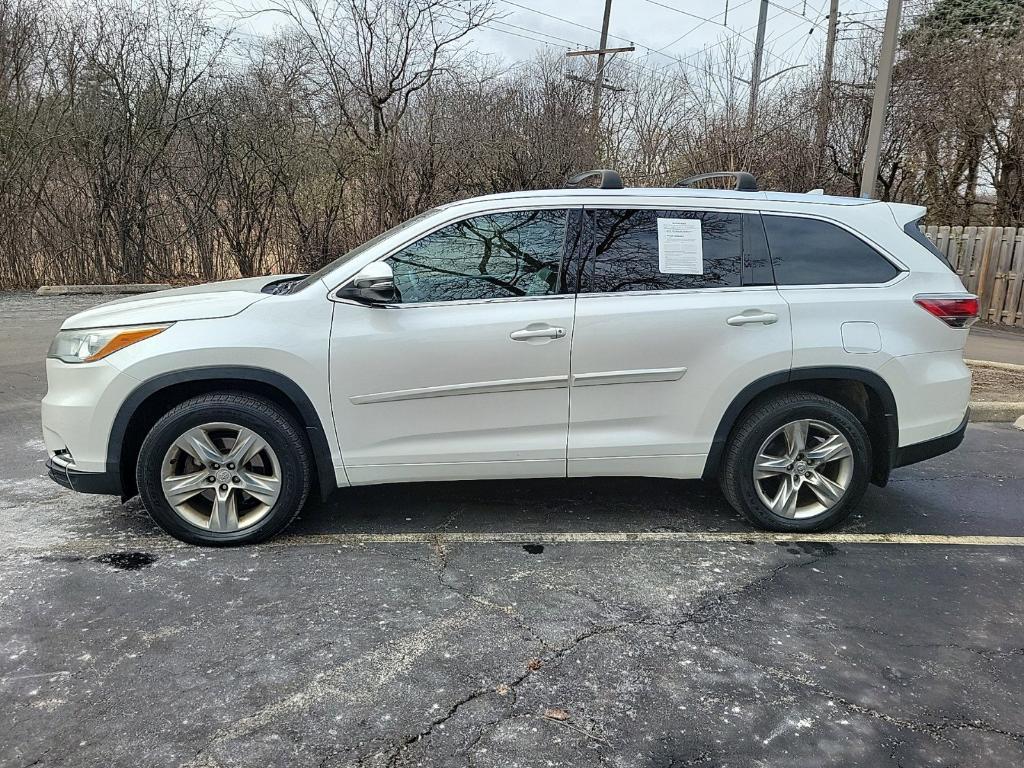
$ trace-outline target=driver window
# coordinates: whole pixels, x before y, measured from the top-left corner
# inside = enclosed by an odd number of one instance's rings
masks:
[[[393,270],[397,303],[444,302],[466,300],[548,295],[556,292],[566,226],[566,210],[514,211],[480,216],[454,223],[423,238],[387,259]]]

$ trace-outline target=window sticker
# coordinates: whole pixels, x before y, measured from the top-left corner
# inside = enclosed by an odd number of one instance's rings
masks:
[[[695,219],[657,218],[658,232],[659,268],[661,273],[674,274],[702,275],[704,271],[701,220]]]

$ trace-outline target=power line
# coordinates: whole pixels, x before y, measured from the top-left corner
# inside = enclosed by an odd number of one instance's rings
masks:
[[[645,59],[648,59],[651,55],[658,54],[674,61],[675,57],[661,52],[677,43],[686,36],[707,23],[716,23],[713,18],[709,19],[692,14],[686,14],[700,20],[700,24],[696,25],[674,41],[658,49],[642,43],[638,43],[634,38],[629,38],[609,32],[607,36],[629,42],[647,51]],[[596,28],[576,22],[561,16],[527,6],[512,0],[500,0],[505,4],[582,29],[599,34],[601,31]],[[737,8],[752,2],[754,0],[744,0]],[[672,9],[685,14],[678,9]],[[662,6],[670,9],[670,6]],[[586,44],[577,43],[582,46]]]
[[[643,0],[647,3],[667,9],[683,15],[711,22],[711,20],[696,15],[655,0]],[[746,32],[756,29],[758,25],[755,25],[739,32],[736,32],[725,40],[740,37],[751,43],[755,42],[746,36]],[[769,55],[787,65],[791,65],[791,62],[782,59],[772,52],[768,51]],[[783,11],[768,19],[768,22],[780,16]],[[786,34],[789,32],[794,31],[795,28],[788,30]],[[722,41],[717,44],[722,44],[726,41]],[[783,9],[787,11],[792,9]]]
[[[525,39],[532,39],[543,44],[551,45],[543,40],[536,40],[521,34],[512,32],[493,25],[500,24],[525,32],[546,37],[581,48],[586,48],[587,44],[577,40],[558,36],[528,27],[513,24],[500,20],[492,19],[482,24],[493,30]],[[659,75],[665,68],[656,69],[650,68],[635,61],[620,60],[616,62],[626,67],[630,66],[653,75]],[[586,29],[586,25],[579,24],[555,15],[544,13],[543,15]],[[528,10],[533,10],[511,0],[501,0]],[[680,60],[666,54],[661,54],[667,58],[672,59],[673,64]],[[633,40],[616,35],[617,39],[633,42]],[[651,47],[641,44],[641,48],[653,51]]]
[[[716,24],[721,23],[711,19],[704,20],[694,26],[685,32],[680,36],[674,40],[653,52],[659,54],[665,50],[672,47],[708,23]],[[743,0],[745,1],[734,7],[734,10],[749,4],[752,0]],[[723,18],[722,25],[726,26],[724,22],[726,13],[724,11],[721,18]]]
[[[498,24],[545,37],[575,46],[584,46],[587,45],[578,41],[565,38],[538,30],[514,24],[496,19],[492,19],[485,23],[489,24]]]
[[[521,4],[512,0],[501,0],[504,4],[528,11],[535,14],[556,20],[569,25],[595,33],[600,34],[601,30],[573,21],[569,19]],[[609,31],[607,36],[628,42],[634,42],[631,39],[617,35]]]
[[[685,59],[690,58],[707,52],[716,47],[723,45],[739,36],[749,41],[749,39],[744,33],[756,29],[758,25],[755,25],[721,40],[681,59],[677,59],[678,63],[682,63],[686,66],[693,66],[685,63]],[[795,31],[804,24],[799,24],[780,32],[776,33],[765,41],[766,46]],[[795,62],[782,58],[782,56],[770,50],[765,50],[770,56],[788,67],[792,67]],[[770,22],[779,18],[782,14],[778,13],[773,16],[770,16],[767,21]],[[798,43],[794,43],[787,51],[792,49]]]
[[[499,19],[491,19],[482,25],[495,32],[540,44],[550,48],[586,48],[588,43]],[[634,67],[640,71],[657,76],[673,66],[680,65],[709,74],[713,74],[708,68],[686,61],[738,37],[744,37],[753,27],[734,33],[693,53],[683,57],[674,56],[663,52],[665,48],[675,44],[678,40],[658,50],[641,43],[639,47],[649,51],[648,56],[658,54],[671,61],[663,67],[651,68],[636,61],[620,60],[615,63],[628,67]],[[534,9],[513,0],[500,0],[507,4],[585,30],[598,31],[592,28],[557,15]],[[701,22],[686,33],[691,33],[706,23],[718,24],[713,18],[707,18],[692,14],[654,0],[646,0],[653,4],[697,19]],[[265,39],[264,35],[235,30],[236,34],[248,37]],[[794,31],[795,27],[774,35],[769,42],[776,40]],[[769,51],[772,57],[787,65],[792,63]],[[620,35],[613,35],[609,30],[609,35],[624,41],[633,41]],[[732,10],[748,4],[754,0],[746,0]],[[781,12],[768,19],[773,20],[781,16]]]
[[[825,11],[825,7],[829,4],[829,0],[823,0],[822,5],[816,16],[816,21],[829,16]],[[804,42],[797,54],[798,59],[802,56],[804,51],[812,36],[810,33],[804,40]],[[827,27],[825,31],[827,32]]]
[[[676,64],[684,64],[684,66],[689,66],[686,61],[700,55],[705,54],[712,49],[721,46],[738,37],[743,37],[745,33],[757,28],[756,24],[743,30],[735,31],[731,34],[713,43],[706,45],[696,52],[680,57],[671,57],[672,63],[666,65],[657,70],[660,72],[670,68]],[[767,19],[771,21],[779,17],[780,13]]]
[[[566,48],[565,42],[578,49],[586,48],[587,44],[578,40],[560,37],[531,28],[518,25],[513,25],[508,22],[491,19],[482,25],[494,31],[554,47]],[[557,46],[544,40],[540,40],[517,32],[513,32],[493,25],[502,24],[531,34],[544,36],[561,41],[562,45]],[[627,66],[633,66],[652,75],[658,75],[660,71],[644,66],[637,62],[621,60],[617,63]]]
[[[685,15],[703,22],[713,23],[712,19],[688,12],[673,6],[668,5],[657,0],[643,0],[652,5],[653,5],[673,11],[680,14]]]
[[[803,53],[815,28],[821,29],[819,25],[810,21],[805,17],[798,15],[803,21],[784,31],[771,36],[765,43],[766,47],[769,43],[775,42],[799,29],[809,23],[812,27],[808,34],[803,37],[803,41],[800,50],[797,55],[797,59]],[[788,60],[781,57],[801,43],[799,39],[778,54],[769,51],[769,55],[786,64],[795,65],[794,61]],[[815,20],[816,21],[822,15],[820,11]],[[769,3],[771,6],[775,3]]]
[[[794,10],[783,6],[770,0],[769,1],[769,5],[773,7],[777,8],[796,17],[804,19],[806,21],[808,21],[807,17],[802,13],[798,13]],[[810,22],[813,26],[817,27],[819,25],[815,22]]]
[[[551,48],[564,48],[564,45],[557,45],[544,40],[538,40],[537,38],[514,32],[496,27],[489,27],[492,31],[497,32],[532,42],[541,44]]]
[[[688,36],[699,29],[707,23],[711,23],[715,24],[719,23],[712,19],[702,21],[671,42],[653,51],[649,51],[647,58],[653,54],[665,55],[669,58],[676,58],[662,53],[667,49],[672,47],[680,42]],[[734,11],[749,4],[755,0],[745,0],[733,8]],[[724,22],[726,11],[722,15],[723,20],[722,25],[727,27]]]
[[[799,60],[806,48],[810,40],[815,29],[821,29],[820,25],[816,22],[825,15],[824,10],[824,6],[830,0],[824,0],[823,5],[815,16],[815,21],[811,23],[812,27],[808,34],[804,36],[800,49],[797,53],[795,59]],[[777,40],[783,36],[797,30],[803,25],[798,25],[783,33],[775,36],[772,40]],[[782,55],[795,48],[800,42],[799,39],[779,54]]]
[[[512,0],[500,0],[505,4],[549,18],[572,26],[599,34],[602,30],[579,23],[558,15],[535,9]],[[614,34],[609,29],[608,36],[634,45],[647,51],[645,59],[664,50],[665,46],[661,49],[656,50],[646,44],[638,43],[635,39]],[[576,42],[578,46],[585,47],[586,43]],[[741,5],[746,4],[754,0],[746,0]],[[655,74],[658,70],[648,70]],[[674,59],[673,57],[666,55],[666,58]],[[638,64],[634,63],[635,66],[643,66]],[[538,31],[537,34],[545,34]],[[669,44],[673,44],[679,40]]]
[[[600,30],[588,26],[557,15],[535,9],[524,5],[513,0],[500,0],[507,4],[569,25],[600,34]],[[558,40],[564,43],[570,43],[579,48],[586,48],[587,44],[579,41],[561,37],[530,28],[524,27],[500,20],[492,20],[485,23],[485,27],[495,23]],[[622,41],[634,43],[633,39],[614,34],[609,31],[608,35]],[[657,70],[650,70],[635,62],[630,63],[656,75]],[[493,26],[494,31],[501,31],[507,34],[514,34]],[[648,46],[640,43],[640,47],[650,51],[654,50]],[[517,37],[524,38],[522,34],[516,34]],[[544,43],[546,41],[540,40],[538,42]]]

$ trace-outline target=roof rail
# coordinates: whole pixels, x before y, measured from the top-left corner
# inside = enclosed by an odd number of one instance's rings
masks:
[[[759,191],[757,180],[753,175],[747,172],[739,171],[721,171],[701,174],[686,178],[676,183],[675,187],[692,187],[698,182],[714,178],[733,178],[736,183],[734,189],[738,191],[745,191],[754,192]]]
[[[587,179],[596,176],[600,177],[599,189],[623,189],[623,183],[621,177],[617,171],[608,169],[596,169],[582,172],[571,177],[567,180],[567,184],[571,186],[577,186]]]

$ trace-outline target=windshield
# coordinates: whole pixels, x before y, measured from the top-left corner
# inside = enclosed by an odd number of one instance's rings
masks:
[[[440,208],[432,208],[391,228],[347,252],[337,259],[329,263],[317,271],[305,277],[291,288],[290,293],[300,291],[317,282],[345,263],[358,256],[390,237],[440,210]]]

